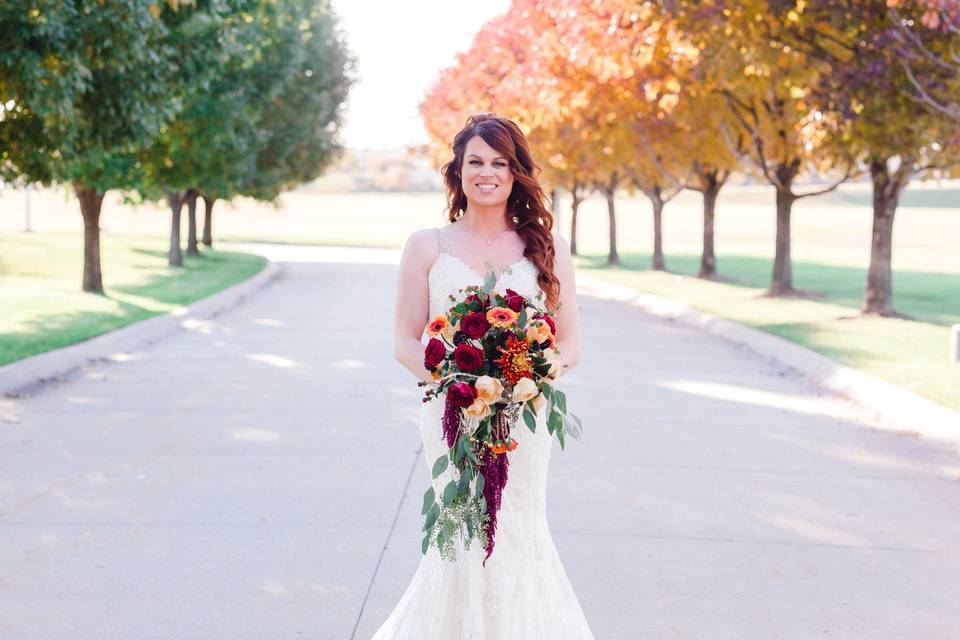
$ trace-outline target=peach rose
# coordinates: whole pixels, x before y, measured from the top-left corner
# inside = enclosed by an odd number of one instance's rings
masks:
[[[538,389],[534,381],[531,378],[525,377],[519,380],[514,386],[512,392],[512,398],[514,401],[523,402],[533,398],[538,394]]]
[[[488,404],[493,404],[499,400],[503,391],[503,387],[500,380],[486,375],[478,377],[475,383],[475,387],[477,391],[478,399]]]
[[[556,379],[561,371],[562,363],[560,356],[552,350],[548,350],[543,353],[546,360],[550,365],[550,369],[548,371],[547,376],[552,379]]]
[[[535,342],[542,343],[550,339],[552,333],[548,325],[544,322],[535,322],[528,325],[526,331],[526,337],[531,343]]]
[[[485,418],[490,412],[490,408],[488,404],[484,402],[478,397],[475,401],[464,410],[467,415],[479,418]]]

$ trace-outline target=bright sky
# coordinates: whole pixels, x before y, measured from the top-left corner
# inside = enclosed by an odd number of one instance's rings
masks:
[[[389,2],[370,0],[332,0],[350,48],[357,60],[357,83],[353,86],[347,105],[343,141],[350,148],[393,148],[415,142],[427,142],[417,107],[441,69],[453,64],[456,54],[469,48],[474,35],[486,21],[508,11],[510,0],[489,0],[480,2],[425,0],[408,0],[404,2]]]

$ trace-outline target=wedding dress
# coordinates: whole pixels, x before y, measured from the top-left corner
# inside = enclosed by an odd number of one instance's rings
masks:
[[[433,545],[421,559],[411,582],[390,615],[371,640],[595,640],[553,543],[546,516],[546,489],[553,436],[547,430],[543,410],[537,414],[537,428],[534,434],[522,422],[512,428],[511,435],[520,445],[509,454],[508,477],[497,518],[494,550],[483,566],[485,552],[477,538],[467,551],[458,537],[458,556],[455,561],[443,560]],[[483,275],[450,252],[441,233],[436,230],[441,253],[429,270],[429,319],[446,311],[452,303],[447,296],[470,284],[483,285]],[[445,398],[443,394],[420,406],[420,433],[423,443],[425,464],[430,468],[435,460],[448,451],[441,425]],[[501,271],[495,288],[502,293],[508,287],[529,298],[541,291],[536,281],[537,267],[526,256]],[[438,496],[445,485],[459,473],[451,464],[432,484]]]

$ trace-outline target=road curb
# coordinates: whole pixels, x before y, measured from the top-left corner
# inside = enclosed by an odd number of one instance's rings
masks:
[[[266,285],[280,273],[281,269],[276,263],[268,261],[264,268],[249,278],[228,288],[193,303],[77,343],[10,363],[0,368],[0,394],[10,397],[21,397],[48,383],[60,380],[82,366],[122,358],[124,353],[140,349],[182,328],[188,328],[198,320],[214,317],[231,308]]]
[[[648,314],[669,319],[722,338],[769,358],[798,372],[816,385],[838,394],[858,404],[870,414],[881,427],[911,432],[919,435],[960,445],[960,413],[866,373],[841,364],[824,355],[775,335],[693,309],[681,303],[652,294],[644,293],[577,271],[578,293],[601,299],[620,301],[640,309]]]

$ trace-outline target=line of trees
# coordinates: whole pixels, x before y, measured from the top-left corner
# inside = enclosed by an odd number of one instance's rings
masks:
[[[182,265],[181,212],[186,205],[188,219],[187,254],[199,254],[199,243],[212,247],[212,213],[216,202],[242,196],[273,202],[281,191],[316,178],[341,152],[338,136],[354,63],[327,0],[168,0],[151,3],[137,0],[36,0],[0,6],[0,177],[6,180],[72,185],[84,220],[83,291],[103,292],[98,218],[105,193],[121,189],[133,200],[167,202],[171,217],[169,265]],[[204,202],[203,231],[198,239],[196,200]]]
[[[514,0],[508,13],[487,23],[455,64],[442,72],[420,107],[439,160],[468,113],[491,110],[514,118],[524,127],[544,167],[542,178],[553,190],[564,189],[572,195],[571,246],[576,247],[577,207],[591,190],[605,195],[610,219],[609,264],[618,264],[614,193],[641,191],[652,202],[654,229],[653,269],[667,269],[662,247],[662,218],[665,205],[683,188],[703,194],[703,244],[699,277],[717,276],[714,236],[717,197],[733,171],[745,173],[774,186],[776,219],[774,258],[768,296],[797,295],[791,268],[791,209],[796,200],[829,192],[852,177],[869,174],[873,185],[873,230],[863,312],[894,316],[891,275],[892,229],[899,196],[910,180],[960,174],[960,70],[955,53],[960,45],[960,0],[703,0],[698,2],[611,0]]]

